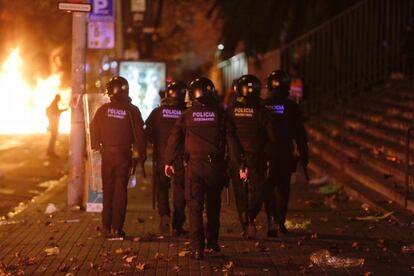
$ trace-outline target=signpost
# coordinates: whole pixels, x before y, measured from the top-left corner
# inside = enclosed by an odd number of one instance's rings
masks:
[[[99,22],[106,21],[111,21],[113,22],[115,17],[114,13],[114,9],[113,0],[91,0],[92,4],[93,2],[93,7],[92,11],[89,16],[89,21],[101,21]]]
[[[88,3],[73,3],[63,2],[59,2],[58,5],[58,10],[72,12],[87,12],[87,13],[91,12],[92,8],[92,5]]]
[[[85,142],[84,117],[81,99],[85,91],[85,62],[86,40],[86,28],[87,14],[92,8],[91,4],[87,3],[62,2],[58,4],[58,10],[73,12],[72,17],[72,51],[71,86],[71,125],[70,142],[69,165],[69,175],[68,186],[67,203],[69,208],[76,207],[80,207],[82,204],[84,185],[84,152]]]

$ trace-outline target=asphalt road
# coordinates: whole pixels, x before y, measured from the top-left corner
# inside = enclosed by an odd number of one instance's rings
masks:
[[[5,216],[22,202],[28,201],[46,190],[51,180],[56,180],[67,174],[68,148],[68,135],[60,135],[56,147],[56,151],[60,158],[50,158],[46,155],[46,151],[48,140],[48,134],[37,134],[35,135],[0,135],[0,217]]]

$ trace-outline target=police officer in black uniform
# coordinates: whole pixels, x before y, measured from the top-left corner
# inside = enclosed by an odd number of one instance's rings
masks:
[[[167,147],[167,156],[165,170],[166,175],[174,174],[173,160],[180,154],[179,148],[184,144],[186,158],[185,184],[186,196],[189,206],[189,221],[191,245],[193,252],[192,256],[197,260],[203,258],[205,248],[214,251],[221,251],[218,242],[220,221],[221,193],[225,179],[225,158],[224,153],[227,151],[231,160],[236,164],[240,164],[240,177],[247,178],[247,171],[241,165],[242,157],[241,148],[235,132],[235,128],[226,112],[217,104],[215,87],[211,80],[204,78],[199,78],[190,83],[189,96],[193,105],[183,113],[172,130]],[[205,199],[207,212],[206,246],[203,222],[203,212]]]
[[[231,170],[232,182],[235,195],[236,205],[243,228],[246,232],[249,238],[254,238],[256,234],[255,218],[260,211],[264,200],[264,188],[266,161],[264,157],[264,152],[267,142],[274,141],[270,114],[261,103],[260,93],[261,91],[261,84],[258,78],[253,75],[245,75],[240,77],[236,85],[236,97],[235,104],[227,110],[232,118],[245,155],[245,160],[249,173],[249,180],[246,187],[239,178],[238,171],[238,165],[231,164]],[[248,207],[246,218],[246,207]]]
[[[165,93],[165,97],[161,102],[161,106],[152,111],[145,123],[145,130],[148,141],[153,144],[153,163],[154,161],[153,171],[154,191],[157,202],[158,210],[160,217],[160,230],[161,234],[165,234],[169,232],[170,226],[170,215],[169,195],[170,179],[164,174],[165,156],[165,148],[172,128],[177,120],[185,109],[185,98],[187,90],[187,86],[184,82],[178,81],[174,81],[169,84]],[[175,174],[171,179],[173,184],[173,205],[174,207],[172,224],[174,236],[182,236],[187,232],[182,228],[185,221],[184,171],[183,162],[184,151],[183,147],[173,163]]]
[[[108,236],[112,228],[112,234],[116,237],[125,238],[125,233],[123,227],[125,218],[127,202],[127,187],[131,166],[131,146],[134,144],[142,161],[145,161],[145,139],[143,131],[143,121],[139,109],[131,103],[131,100],[128,95],[129,89],[127,80],[118,76],[111,78],[107,85],[107,92],[111,103],[107,103],[98,108],[90,126],[91,134],[91,145],[93,150],[100,150],[102,154],[103,207],[102,216],[102,230],[104,235]]]
[[[275,70],[267,77],[267,85],[269,94],[269,98],[264,101],[264,105],[272,113],[272,122],[274,131],[278,136],[277,143],[271,143],[268,152],[270,170],[269,171],[268,182],[266,185],[266,210],[269,221],[268,230],[268,236],[277,236],[278,230],[283,234],[287,234],[285,223],[290,192],[290,181],[291,175],[296,169],[297,158],[294,154],[294,143],[296,143],[302,164],[306,167],[308,163],[308,140],[304,126],[304,118],[298,104],[288,98],[290,88],[291,80],[288,74],[281,70]]]

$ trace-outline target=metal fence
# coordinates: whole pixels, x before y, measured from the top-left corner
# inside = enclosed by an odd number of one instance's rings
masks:
[[[291,42],[281,49],[281,67],[293,75],[297,75],[303,80],[305,99],[303,103],[306,110],[311,113],[321,110],[337,101],[343,102],[367,90],[376,84],[390,78],[392,74],[406,73],[404,59],[405,54],[403,45],[406,39],[406,28],[409,24],[413,24],[413,18],[414,0],[364,0],[320,26]]]

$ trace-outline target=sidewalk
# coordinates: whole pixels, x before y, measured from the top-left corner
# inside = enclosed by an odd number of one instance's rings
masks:
[[[187,255],[188,245],[187,240],[168,237],[160,237],[157,233],[159,220],[157,212],[151,209],[151,187],[148,176],[146,182],[134,189],[129,190],[129,203],[125,230],[128,236],[127,240],[109,240],[99,236],[100,214],[77,211],[59,211],[50,216],[44,213],[48,203],[54,203],[60,210],[64,210],[66,199],[66,188],[64,184],[54,188],[50,193],[30,204],[28,208],[8,222],[16,224],[0,225],[0,272],[16,275],[211,275],[298,275],[302,274],[317,275],[414,275],[414,253],[402,253],[402,246],[414,245],[414,228],[407,226],[399,226],[387,219],[377,220],[356,220],[356,216],[362,219],[369,215],[379,215],[372,212],[362,210],[360,202],[350,201],[341,191],[325,197],[318,190],[320,186],[306,185],[300,175],[298,183],[292,186],[292,196],[288,218],[291,223],[292,234],[287,237],[267,238],[264,214],[259,215],[257,226],[261,227],[256,240],[245,240],[240,235],[241,231],[234,208],[234,199],[229,207],[223,199],[221,223],[221,240],[222,252],[218,255],[208,256],[202,261],[194,261]],[[327,248],[332,255],[356,259],[364,258],[364,265],[355,267],[337,268],[311,265],[310,258],[311,253]]]

